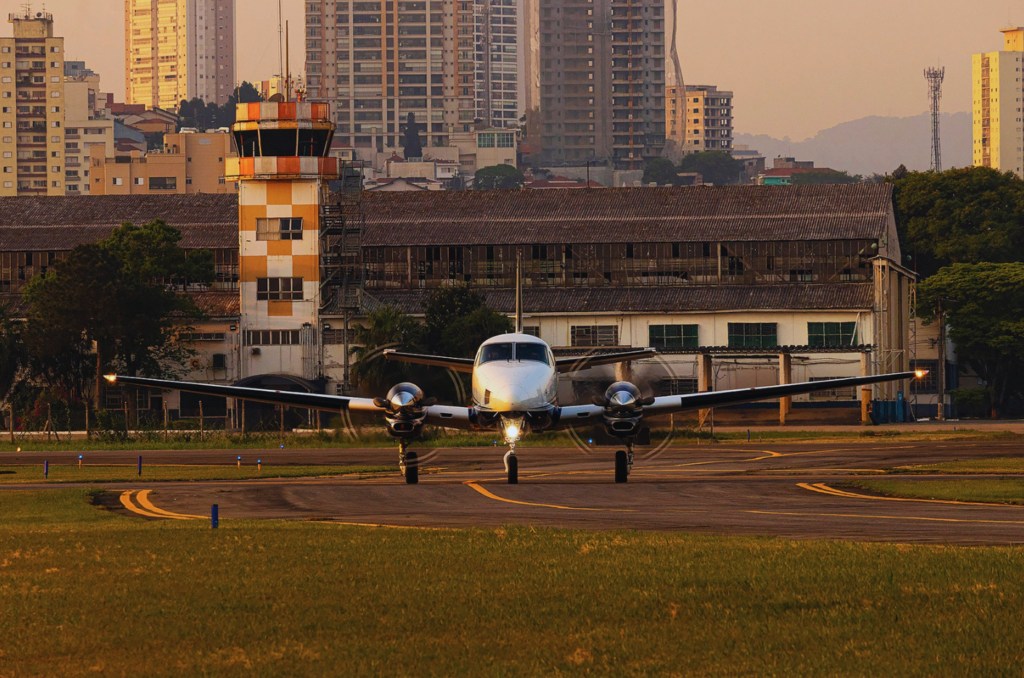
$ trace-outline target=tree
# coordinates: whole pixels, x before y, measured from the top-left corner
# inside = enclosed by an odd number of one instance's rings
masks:
[[[179,118],[178,129],[185,127],[191,127],[203,130],[229,127],[236,122],[236,105],[240,103],[253,103],[263,101],[259,92],[253,84],[246,81],[236,88],[223,106],[218,106],[213,102],[207,102],[197,97],[190,101],[184,100],[179,104],[178,114]]]
[[[445,331],[453,321],[467,316],[484,306],[484,298],[465,284],[458,284],[453,286],[436,288],[430,291],[423,302],[425,331],[424,341],[427,349],[433,352],[443,353]]]
[[[443,331],[441,340],[442,354],[453,357],[474,357],[481,344],[486,340],[497,335],[509,333],[514,331],[514,324],[508,316],[487,307],[483,306],[469,314],[453,320]]]
[[[404,150],[406,159],[419,158],[423,157],[422,146],[414,113],[410,112],[407,119],[406,128],[404,135]]]
[[[475,174],[474,185],[474,190],[512,190],[521,189],[525,184],[525,177],[522,171],[509,165],[502,164],[479,169]]]
[[[211,252],[198,250],[187,254],[179,246],[181,232],[159,220],[138,227],[128,223],[114,230],[110,237],[93,244],[78,246],[48,274],[32,278],[23,295],[29,307],[24,335],[27,348],[39,375],[52,384],[63,385],[72,395],[81,395],[93,344],[97,351],[96,364],[98,373],[106,364],[127,375],[162,376],[175,373],[174,366],[192,351],[180,335],[183,325],[203,316],[184,289],[190,284],[209,284],[215,278]]]
[[[0,301],[0,401],[7,399],[19,378],[26,361],[26,357],[19,324],[14,320],[12,311],[9,305],[5,302]]]
[[[810,172],[794,174],[792,178],[793,185],[815,185],[844,184],[853,184],[860,183],[864,178],[860,175],[851,175],[844,171],[829,170],[822,172]]]
[[[720,151],[708,151],[684,156],[679,166],[679,171],[685,173],[700,173],[705,183],[716,185],[729,185],[738,183],[740,176],[745,168],[743,162],[734,158],[728,153]]]
[[[956,264],[943,268],[918,286],[919,311],[928,318],[935,319],[941,298],[951,339],[956,345],[959,359],[970,366],[985,381],[990,392],[994,418],[1000,415],[1013,397],[1024,395],[1024,366],[1019,358],[1024,354],[1024,263],[1009,263]]]
[[[355,328],[355,342],[361,346],[356,350],[356,360],[352,372],[353,378],[373,392],[384,392],[392,386],[409,378],[409,366],[403,363],[388,361],[383,357],[383,350],[390,348],[412,351],[421,351],[422,326],[398,307],[391,305],[387,305],[369,313],[365,325]]]
[[[675,165],[668,158],[658,157],[651,160],[647,163],[642,180],[644,184],[655,183],[659,185],[675,185],[677,182],[677,170]]]
[[[913,255],[919,273],[926,278],[943,267],[958,263],[1009,262],[1024,260],[1024,181],[1009,172],[1003,173],[983,166],[941,172],[910,172],[903,178],[895,181],[895,204],[897,225],[905,253]]]

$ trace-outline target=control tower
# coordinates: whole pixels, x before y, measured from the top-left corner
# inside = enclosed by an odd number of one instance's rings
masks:
[[[227,181],[239,181],[240,309],[241,376],[246,385],[272,386],[274,379],[262,379],[268,375],[299,375],[308,383],[322,377],[320,335],[318,317],[321,304],[320,255],[321,208],[328,196],[328,182],[339,178],[341,161],[328,156],[334,132],[328,104],[301,102],[239,103],[233,133],[239,158],[227,158]]]

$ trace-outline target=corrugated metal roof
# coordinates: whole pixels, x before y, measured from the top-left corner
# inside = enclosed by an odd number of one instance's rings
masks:
[[[559,191],[460,191],[397,195],[382,193],[364,195],[362,204],[367,220],[363,246],[401,246],[576,243],[763,241],[870,239],[884,236],[892,201],[892,187],[887,184],[858,184],[854,185],[643,188]]]
[[[739,310],[869,310],[873,307],[874,293],[872,284],[850,283],[829,285],[792,283],[786,284],[750,286],[716,285],[692,285],[672,287],[545,288],[524,290],[525,313],[602,313],[611,312],[656,313]],[[393,304],[412,314],[420,314],[428,290],[396,291],[369,290],[369,294],[382,304]],[[477,289],[491,308],[508,313],[514,312],[514,290],[481,290]]]
[[[182,246],[189,248],[236,248],[238,244],[238,200],[235,194],[193,194],[187,195],[84,196],[0,198],[0,251],[61,251],[104,238],[116,227],[127,221],[139,225],[160,219],[180,229],[183,235]]]

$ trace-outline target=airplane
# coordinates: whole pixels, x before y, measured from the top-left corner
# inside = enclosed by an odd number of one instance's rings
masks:
[[[518,484],[517,443],[530,432],[556,431],[598,422],[626,448],[615,452],[615,483],[626,483],[634,463],[634,446],[645,419],[655,416],[788,397],[821,391],[924,377],[924,371],[898,373],[749,388],[644,398],[636,385],[624,381],[616,382],[589,404],[560,405],[557,396],[558,375],[598,366],[637,360],[657,355],[656,349],[646,348],[577,357],[555,357],[549,345],[539,338],[523,332],[522,285],[517,271],[515,332],[486,339],[473,359],[415,354],[392,350],[383,351],[387,360],[445,368],[472,375],[472,406],[439,406],[435,397],[427,397],[415,383],[396,384],[383,399],[316,394],[113,375],[105,377],[111,382],[333,412],[368,412],[383,415],[386,431],[399,442],[399,467],[407,484],[418,484],[417,454],[407,449],[427,425],[474,431],[498,431],[509,448],[504,457],[508,484]]]

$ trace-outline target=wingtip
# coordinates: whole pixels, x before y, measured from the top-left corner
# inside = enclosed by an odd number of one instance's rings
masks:
[[[104,377],[108,382],[112,384],[116,382],[117,378],[117,375],[111,374],[109,375],[104,375]]]

